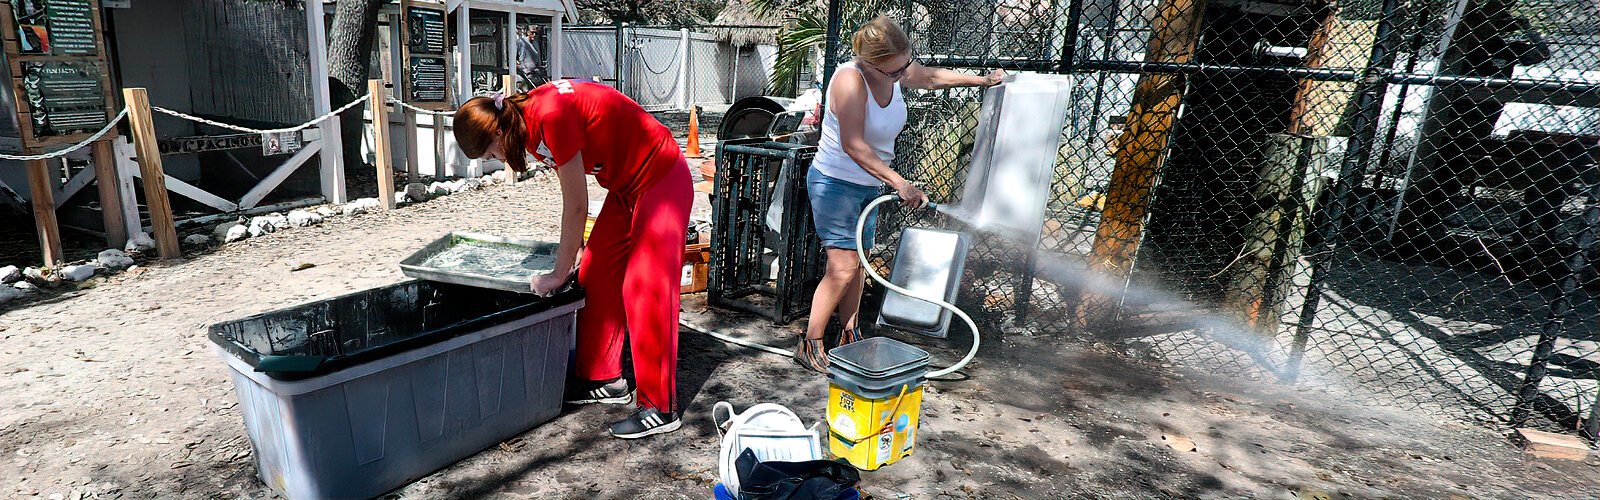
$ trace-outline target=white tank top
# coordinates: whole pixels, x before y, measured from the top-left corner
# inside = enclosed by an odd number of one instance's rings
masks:
[[[896,140],[907,120],[907,110],[898,81],[893,86],[893,96],[888,106],[880,108],[868,84],[864,130],[864,139],[881,160],[892,165]],[[884,184],[860,166],[845,152],[840,139],[839,122],[829,103],[824,113],[822,132],[817,153],[813,161],[813,167],[826,176],[859,185],[876,187]],[[853,61],[839,65],[839,69],[850,68],[867,84],[861,70]],[[834,74],[836,80],[842,73],[836,70]]]

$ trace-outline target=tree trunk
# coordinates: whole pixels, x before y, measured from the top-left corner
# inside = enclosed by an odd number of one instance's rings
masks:
[[[328,55],[331,105],[336,109],[349,103],[366,91],[374,42],[377,30],[377,19],[383,0],[336,0],[336,9],[328,35],[329,42]],[[345,153],[347,173],[366,173],[364,156],[360,154],[363,131],[363,106],[355,106],[341,115],[341,139]]]

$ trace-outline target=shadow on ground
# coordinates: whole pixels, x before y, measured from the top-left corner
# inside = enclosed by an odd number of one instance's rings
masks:
[[[898,464],[863,474],[863,490],[874,498],[954,498],[1351,497],[1581,498],[1600,476],[1600,470],[1577,463],[1540,463],[1524,459],[1502,436],[1477,427],[1453,426],[1395,408],[1359,406],[1322,391],[1193,372],[1134,357],[1098,344],[1014,335],[990,341],[961,382],[931,383],[916,453]],[[718,441],[707,414],[713,402],[727,400],[742,408],[758,402],[782,402],[810,421],[824,419],[825,380],[802,371],[788,359],[728,345],[687,330],[681,336],[680,395],[690,412],[683,431],[633,443],[601,436],[605,425],[626,413],[623,407],[579,407],[517,439],[520,451],[490,450],[397,493],[403,498],[475,498],[487,495],[538,498],[708,498],[715,476]],[[707,313],[697,300],[686,305],[688,315],[700,324],[752,340],[786,348],[796,330],[717,310]],[[928,346],[937,360],[957,359],[965,345],[943,345],[908,339]]]

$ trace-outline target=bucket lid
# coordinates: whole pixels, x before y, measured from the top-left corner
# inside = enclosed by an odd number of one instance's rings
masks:
[[[892,377],[867,379],[846,370],[830,370],[828,377],[830,384],[837,386],[862,398],[871,399],[880,399],[899,395],[903,387],[909,390],[921,386],[924,382],[925,370],[921,369]]]
[[[921,349],[887,337],[873,337],[829,350],[827,354],[832,366],[871,377],[882,377],[923,367],[928,363],[929,354]]]

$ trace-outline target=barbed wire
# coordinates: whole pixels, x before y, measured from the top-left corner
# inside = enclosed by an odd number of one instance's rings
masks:
[[[368,93],[361,96],[347,104],[326,114],[299,125],[291,127],[275,129],[257,129],[220,122],[156,106],[151,106],[152,110],[172,116],[225,129],[248,133],[271,134],[295,132],[303,130],[342,113],[370,99],[372,94]]]
[[[67,148],[48,153],[32,155],[20,155],[0,154],[0,159],[24,161],[44,160],[58,158],[80,149],[95,141],[99,140],[127,116],[128,110],[125,106],[122,110],[101,129],[87,138]]]

